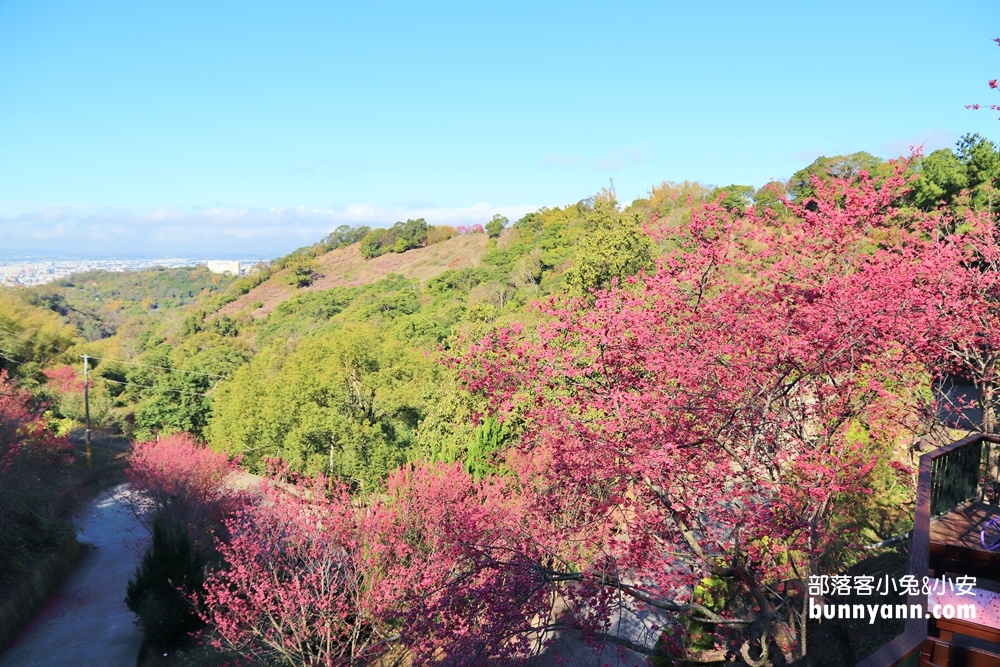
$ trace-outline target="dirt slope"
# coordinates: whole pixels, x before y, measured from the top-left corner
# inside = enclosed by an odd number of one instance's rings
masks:
[[[393,273],[424,281],[447,270],[479,266],[488,239],[485,234],[466,234],[435,245],[398,254],[391,253],[368,261],[361,256],[357,244],[329,252],[316,259],[320,276],[308,288],[296,289],[286,281],[291,269],[280,270],[259,286],[222,308],[219,313],[225,315],[243,311],[258,302],[264,304],[250,313],[256,318],[269,314],[282,302],[303,291],[328,289],[338,286],[354,286],[373,282]]]

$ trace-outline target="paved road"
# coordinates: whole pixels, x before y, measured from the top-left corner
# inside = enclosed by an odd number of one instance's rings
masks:
[[[127,581],[134,572],[140,551],[144,549],[149,536],[130,511],[114,500],[122,491],[122,487],[116,487],[101,494],[78,518],[80,542],[92,547],[82,555],[69,579],[0,657],[1,667],[134,667],[142,636],[133,622],[134,616],[123,603]]]

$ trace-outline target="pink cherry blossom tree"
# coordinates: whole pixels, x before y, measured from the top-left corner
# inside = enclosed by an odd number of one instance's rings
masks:
[[[536,547],[517,526],[517,497],[501,484],[476,482],[459,465],[418,465],[395,472],[389,479],[386,494],[367,506],[357,504],[342,486],[321,481],[288,486],[266,483],[261,498],[241,508],[227,523],[229,539],[217,546],[226,566],[208,577],[202,602],[206,621],[213,626],[220,645],[237,653],[289,665],[355,665],[379,657],[385,665],[395,658],[417,664],[467,665],[513,663],[527,656],[541,637],[536,628],[550,617],[552,601]]]
[[[52,538],[61,516],[70,506],[73,482],[66,469],[74,461],[68,440],[56,436],[47,426],[42,406],[4,370],[0,369],[0,545],[0,566],[9,572],[31,558],[31,549],[39,547]]]
[[[201,549],[210,550],[212,546],[212,531],[222,526],[222,521],[241,501],[241,494],[226,481],[235,468],[224,453],[215,452],[187,433],[176,433],[153,440],[134,443],[126,473],[131,486],[130,502],[137,515],[151,528],[154,515],[172,525],[183,526]]]
[[[858,546],[850,509],[869,495],[873,472],[919,424],[916,385],[932,376],[980,366],[983,383],[996,381],[999,246],[989,214],[920,213],[902,207],[907,163],[901,160],[890,174],[816,183],[809,201],[784,202],[791,214],[779,223],[768,211],[730,210],[710,202],[675,229],[654,271],[592,293],[588,299],[556,298],[540,304],[540,326],[499,328],[454,360],[468,389],[483,394],[492,413],[509,422],[519,436],[497,462],[501,474],[475,480],[457,465],[414,464],[390,475],[384,492],[362,502],[335,484],[266,485],[263,496],[226,521],[230,538],[218,545],[226,566],[208,578],[202,609],[223,645],[247,655],[289,664],[348,665],[375,659],[462,665],[519,663],[560,629],[655,655],[685,651],[684,623],[702,623],[717,640],[720,654],[740,655],[747,664],[768,665],[774,650],[790,661],[806,654],[806,580],[837,566],[836,556]],[[638,614],[661,639],[658,650],[616,630],[613,619]]]
[[[593,294],[593,307],[582,300],[555,298],[539,306],[545,321],[532,332],[514,326],[496,331],[457,362],[469,389],[484,395],[495,412],[518,423],[525,435],[505,459],[529,495],[539,543],[580,568],[571,574],[593,590],[614,587],[630,610],[642,605],[712,624],[728,652],[765,665],[772,646],[792,660],[806,653],[804,581],[822,569],[833,547],[851,543],[851,526],[837,519],[853,498],[864,496],[877,457],[862,444],[872,438],[892,445],[918,424],[906,401],[905,380],[915,378],[948,349],[957,326],[953,299],[967,254],[964,244],[942,236],[940,214],[919,215],[899,208],[907,184],[904,160],[885,179],[862,173],[856,181],[815,182],[816,195],[807,202],[786,202],[794,218],[782,224],[751,208],[735,213],[713,203],[694,211],[650,274]],[[713,611],[693,596],[694,588],[708,577],[723,581],[726,600]],[[591,624],[591,635],[643,649]],[[577,596],[577,610],[604,604]]]

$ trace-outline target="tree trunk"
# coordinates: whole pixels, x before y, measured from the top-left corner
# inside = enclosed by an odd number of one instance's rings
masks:
[[[982,417],[981,428],[984,433],[994,433],[997,427],[996,406],[996,387],[993,381],[987,380],[983,380],[980,384],[980,392],[979,401],[982,412]]]

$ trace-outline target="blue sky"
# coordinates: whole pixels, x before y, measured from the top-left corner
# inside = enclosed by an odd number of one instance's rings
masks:
[[[380,225],[421,215],[433,224],[483,222],[499,211],[513,218],[542,206],[564,205],[592,195],[613,180],[621,201],[630,201],[664,180],[695,180],[719,185],[783,179],[818,156],[865,150],[888,158],[924,141],[928,150],[950,146],[967,131],[1000,140],[1000,122],[991,111],[965,111],[966,102],[995,102],[985,82],[1000,75],[1000,5],[995,0],[795,2],[511,2],[497,3],[284,2],[0,1],[0,255],[24,251],[130,253],[279,255],[318,238],[338,223]]]

